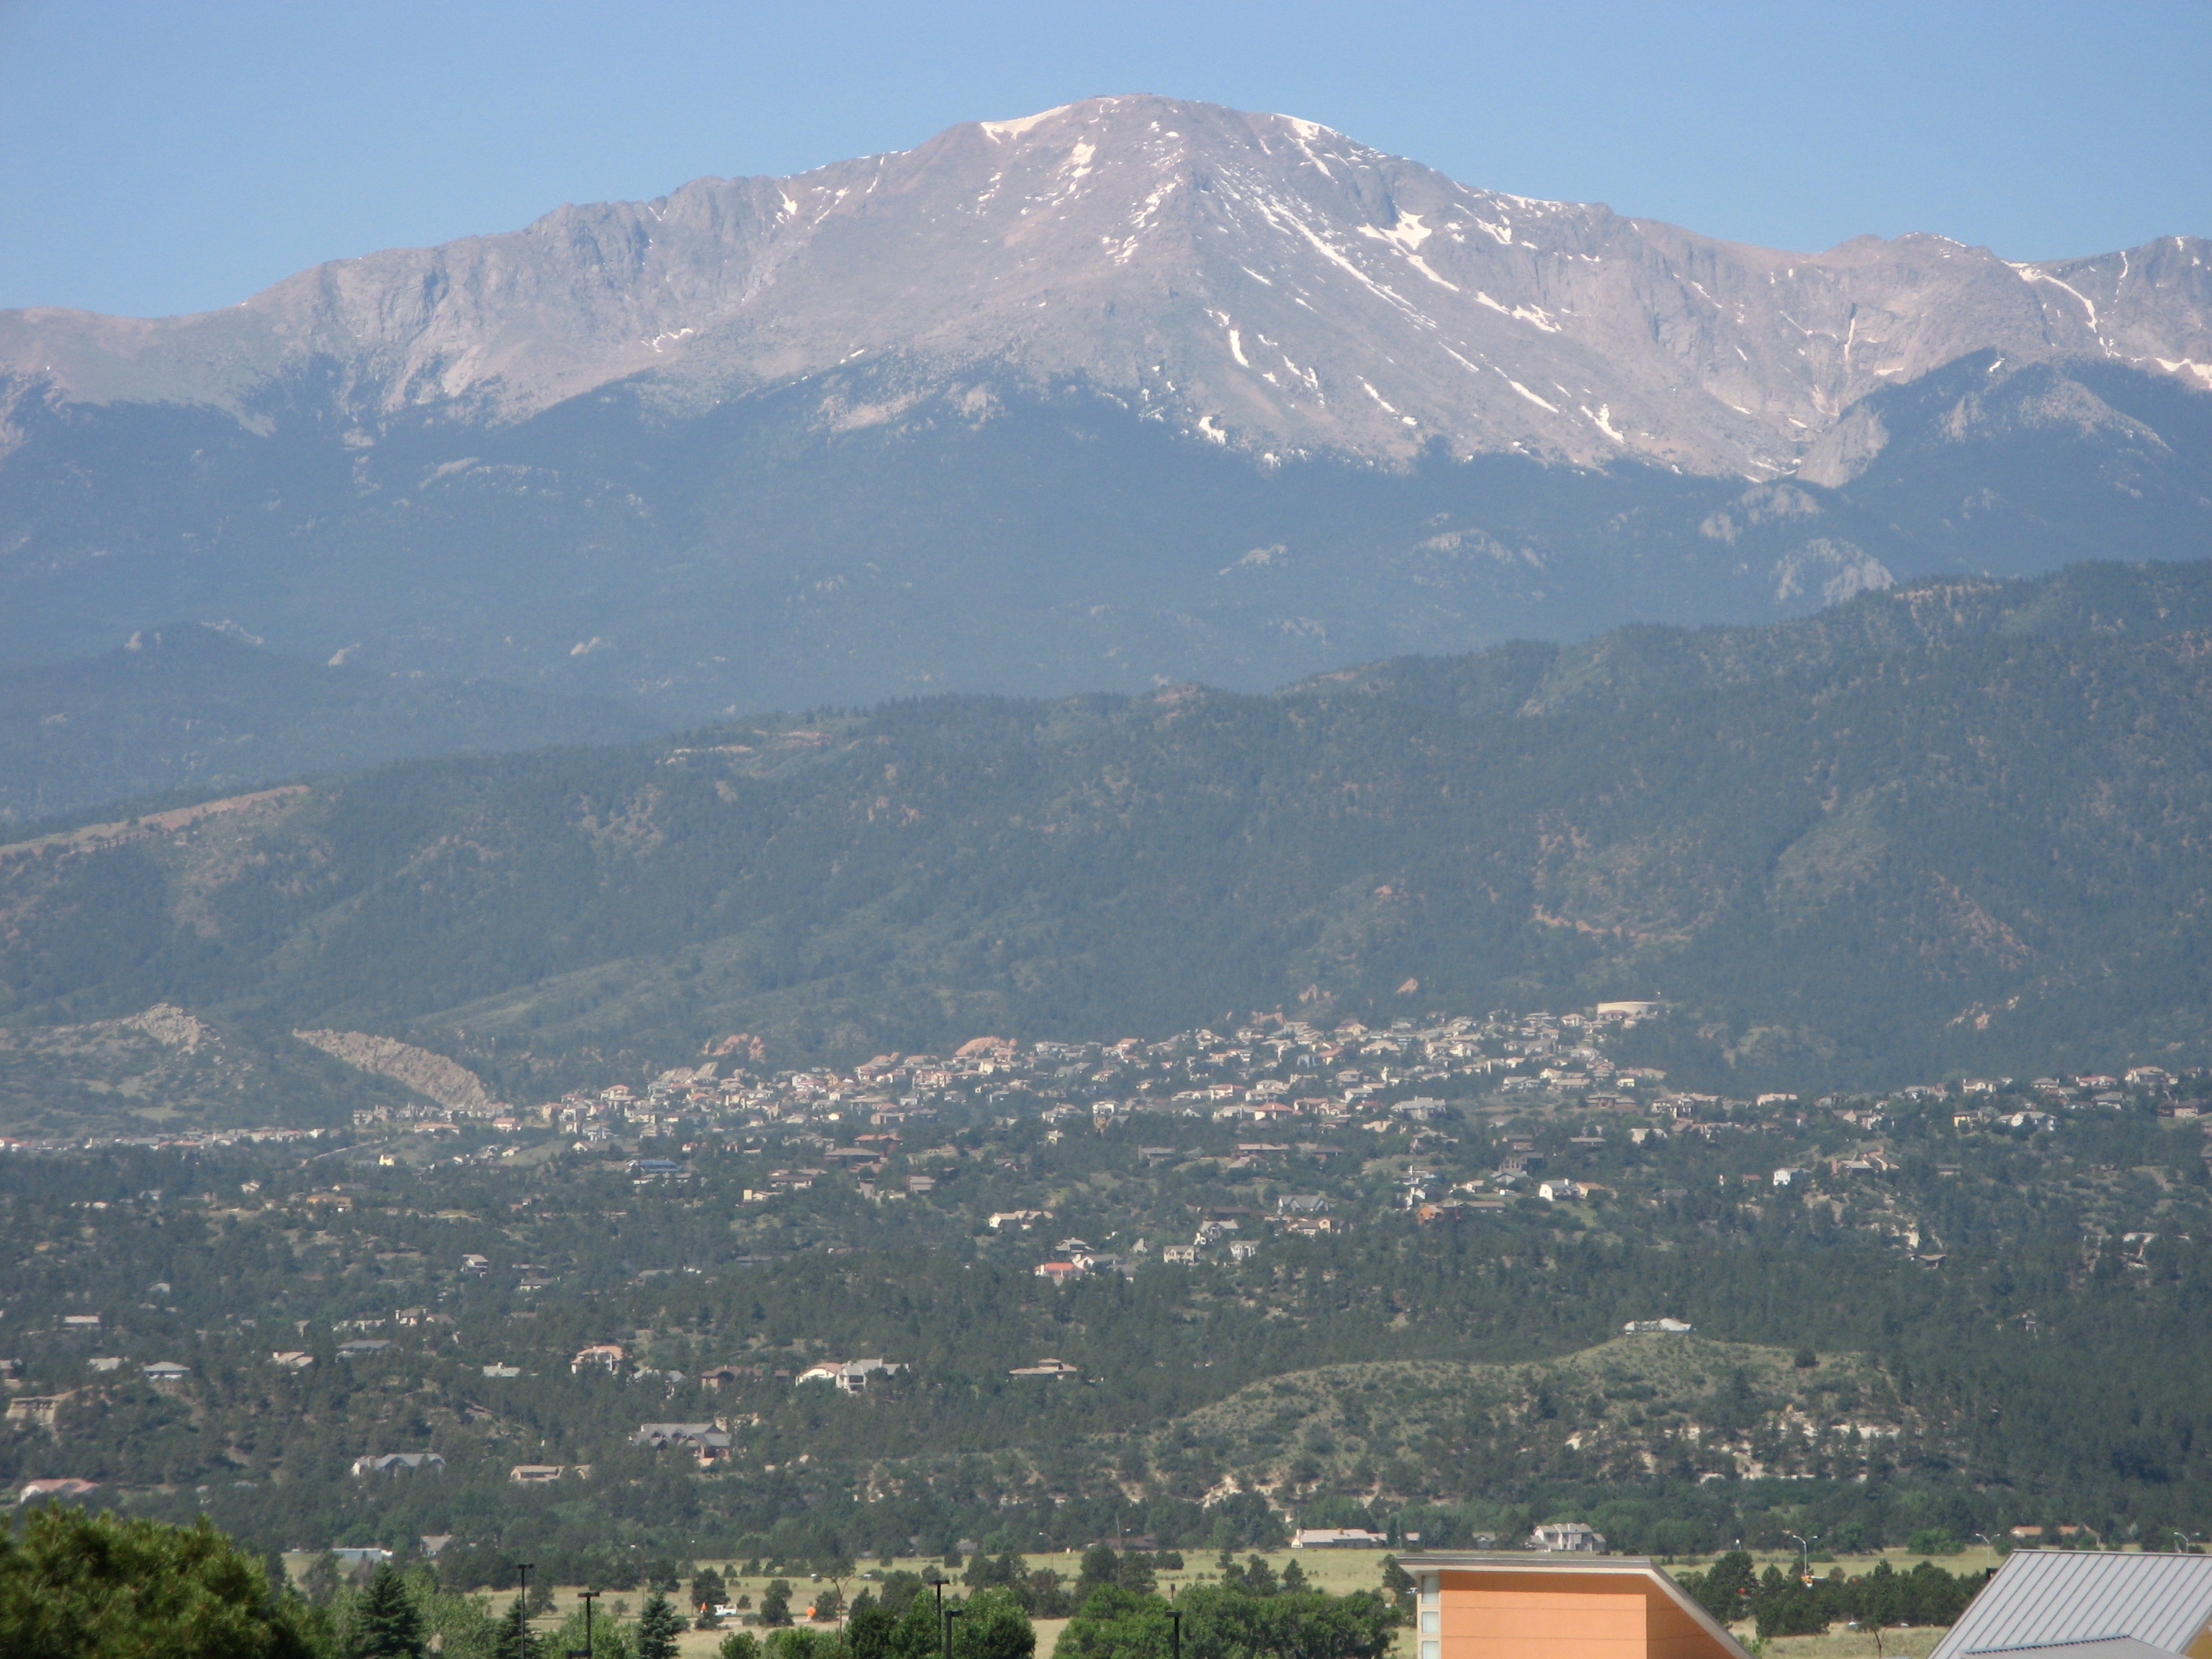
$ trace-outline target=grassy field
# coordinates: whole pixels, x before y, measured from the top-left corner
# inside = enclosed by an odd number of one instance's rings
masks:
[[[1838,1628],[1823,1636],[1771,1638],[1765,1646],[1765,1659],[1924,1659],[1943,1632],[1935,1629],[1888,1630],[1880,1635]],[[1264,1553],[1277,1574],[1295,1559],[1312,1585],[1334,1594],[1380,1588],[1381,1552],[1360,1550],[1299,1552],[1283,1550]],[[732,1600],[744,1595],[757,1607],[770,1581],[780,1575],[791,1584],[793,1615],[802,1619],[812,1595],[828,1585],[806,1573],[743,1575],[740,1562],[700,1562],[720,1570]],[[1928,1557],[1894,1550],[1829,1561],[1814,1559],[1814,1571],[1824,1574],[1837,1565],[1853,1577],[1871,1571],[1876,1561],[1886,1558],[1896,1570],[1905,1571]],[[1217,1556],[1188,1552],[1184,1571],[1159,1573],[1159,1588],[1165,1593],[1217,1578]],[[1079,1551],[1025,1556],[1030,1570],[1048,1566],[1072,1583],[1081,1567]],[[555,1611],[533,1621],[533,1628],[548,1636],[576,1605],[576,1585],[554,1589]],[[690,1631],[682,1638],[681,1659],[711,1659],[725,1632]],[[1994,1552],[1978,1547],[1937,1563],[1954,1573],[1980,1570],[1998,1563]],[[634,1618],[644,1594],[608,1594],[599,1604],[600,1617]],[[1037,1620],[1037,1659],[1049,1659],[1067,1620]],[[1771,1563],[1789,1571],[1798,1564],[1796,1553],[1753,1553],[1761,1571]],[[920,1571],[933,1559],[919,1558],[871,1565],[870,1571]],[[1666,1563],[1676,1573],[1702,1569],[1710,1564],[1710,1557]],[[1401,1632],[1395,1659],[1408,1659],[1413,1647],[1410,1632]],[[844,1581],[848,1598],[872,1582],[865,1575]],[[312,1555],[288,1559],[296,1578],[313,1561]],[[494,1594],[494,1606],[505,1607],[510,1595]],[[1736,1632],[1747,1644],[1751,1632],[1747,1625]]]
[[[1267,1552],[1266,1558],[1278,1573],[1295,1559],[1310,1583],[1334,1594],[1380,1587],[1380,1551],[1285,1552]],[[743,1595],[757,1607],[771,1579],[781,1575],[791,1584],[793,1616],[802,1618],[811,1595],[827,1584],[805,1573],[744,1576],[738,1570],[742,1563],[702,1563],[721,1571],[732,1601]],[[1159,1574],[1160,1589],[1166,1592],[1216,1578],[1218,1557],[1189,1554],[1185,1571]],[[555,1611],[533,1621],[533,1628],[549,1635],[576,1605],[576,1586],[560,1586],[554,1589]],[[1049,1567],[1072,1583],[1080,1569],[1080,1552],[1025,1556],[1029,1568]],[[694,1631],[684,1635],[681,1659],[709,1659],[726,1632]],[[605,1595],[599,1605],[600,1616],[633,1617],[645,1598],[643,1592]],[[1049,1659],[1066,1620],[1039,1620],[1037,1659]],[[933,1559],[921,1558],[875,1565],[871,1571],[921,1571]],[[871,1581],[863,1576],[846,1581],[842,1589],[848,1598]],[[292,1563],[295,1572],[303,1571],[313,1558],[301,1556]],[[495,1606],[506,1606],[510,1595],[494,1595]],[[1401,1644],[1410,1653],[1410,1641]]]

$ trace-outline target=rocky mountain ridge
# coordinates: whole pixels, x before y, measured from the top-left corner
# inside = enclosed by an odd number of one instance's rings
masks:
[[[1144,416],[1266,460],[1327,453],[1400,462],[1437,443],[1456,456],[1509,452],[1584,467],[1631,458],[1694,472],[1772,478],[1809,463],[1817,483],[1852,477],[1870,453],[1866,430],[1838,430],[1853,403],[1983,348],[2009,362],[2103,358],[2212,387],[2212,242],[2182,235],[2094,258],[2014,264],[1936,234],[1858,238],[1815,255],[1748,247],[1594,205],[1539,201],[1471,187],[1308,121],[1158,97],[1097,98],[1014,120],[961,123],[910,151],[841,161],[791,179],[698,179],[655,201],[562,207],[520,231],[321,264],[223,311],[148,321],[46,308],[0,313],[0,453],[24,403],[179,404],[227,410],[255,432],[313,417],[366,449],[395,416],[500,426],[624,379],[677,412],[854,366],[870,370],[866,397],[825,387],[814,419],[830,430],[878,425],[948,390],[982,419],[1003,389],[1082,385]]]

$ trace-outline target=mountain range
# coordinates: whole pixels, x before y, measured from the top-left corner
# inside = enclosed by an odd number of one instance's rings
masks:
[[[1644,1056],[1680,1082],[1729,1087],[1895,1086],[1960,1070],[2102,1071],[2208,1056],[2204,826],[2212,821],[2212,562],[2082,567],[2030,581],[1900,584],[1800,620],[1739,629],[1625,629],[1573,647],[1533,643],[1333,672],[1264,697],[1190,687],[1043,702],[949,696],[720,726],[633,744],[411,762],[30,838],[0,848],[0,1017],[27,1053],[68,1053],[91,1039],[27,1034],[131,1018],[158,1003],[216,1021],[234,1046],[303,1029],[380,1034],[463,1060],[501,1098],[521,1099],[623,1067],[687,1063],[734,1031],[760,1036],[781,1064],[933,1049],[990,1030],[1035,1036],[1156,1031],[1256,1007],[1389,1016],[1663,995],[1682,1018],[1655,1025]]]
[[[699,179],[654,202],[564,207],[520,231],[319,265],[224,311],[147,321],[45,308],[0,313],[0,664],[94,656],[137,631],[185,621],[246,629],[283,653],[415,675],[639,700],[684,718],[948,689],[1050,695],[1199,678],[1252,690],[1360,659],[1591,634],[1628,621],[1755,623],[1942,570],[2026,574],[2082,557],[2196,557],[2212,546],[2212,243],[2181,235],[2088,259],[2013,264],[1936,235],[1858,239],[1818,255],[1759,249],[1588,206],[1477,190],[1306,121],[1176,100],[1125,96],[951,128],[914,150],[841,162],[789,179]]]

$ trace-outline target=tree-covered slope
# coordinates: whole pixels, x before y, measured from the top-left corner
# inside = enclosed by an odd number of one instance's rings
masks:
[[[190,624],[133,634],[125,643],[91,659],[0,670],[0,824],[46,819],[106,802],[173,792],[242,788],[305,773],[350,769],[407,756],[537,748],[560,743],[606,743],[647,734],[659,724],[644,714],[611,702],[561,697],[488,683],[452,684],[286,658],[211,629]]]
[[[1748,624],[1798,614],[1881,585],[1954,570],[2029,576],[2078,559],[2179,559],[2212,553],[2212,395],[2121,367],[2003,363],[1983,351],[1863,400],[1819,465],[1800,477],[1690,477],[1648,462],[1563,467],[1508,452],[1454,460],[1441,444],[1398,468],[1289,449],[1267,461],[1170,428],[1079,380],[1041,387],[990,376],[946,386],[890,363],[862,364],[708,405],[670,402],[647,382],[622,382],[493,428],[411,415],[341,424],[319,410],[330,387],[311,374],[269,391],[265,431],[197,404],[23,404],[0,460],[0,664],[42,663],[108,650],[129,631],[191,620],[245,626],[282,653],[403,673],[649,702],[683,719],[951,691],[1049,696],[1190,679],[1248,691],[1387,655],[1471,651],[1519,637],[1572,641],[1632,622]]]
[[[1254,697],[1190,688],[1044,703],[952,698],[716,728],[665,744],[395,765],[197,820],[174,836],[114,832],[0,853],[0,986],[8,1019],[32,1024],[131,1013],[157,1000],[286,1023],[431,1036],[519,1092],[584,1053],[677,1059],[729,1030],[766,1032],[787,1053],[921,1048],[975,1033],[1166,1029],[1234,1007],[1482,1007],[1657,992],[1703,1017],[1702,1034],[1669,1063],[1754,1079],[1897,1082],[1943,1066],[2025,1068],[2203,1052],[2210,981],[2203,941],[2212,808],[2212,567],[2089,568],[2025,585],[1953,582],[1871,596],[1802,622],[1741,630],[1631,629],[1576,647],[1519,644],[1468,658],[1394,661]]]

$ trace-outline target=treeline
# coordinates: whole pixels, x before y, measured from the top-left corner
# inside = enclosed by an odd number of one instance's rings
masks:
[[[1705,1607],[1723,1622],[1753,1620],[1759,1638],[1823,1633],[1832,1623],[1853,1621],[1863,1627],[1942,1626],[1954,1623],[1996,1570],[1954,1575],[1926,1560],[1901,1573],[1884,1559],[1865,1574],[1847,1577],[1840,1567],[1809,1581],[1771,1565],[1760,1573],[1748,1553],[1737,1549],[1723,1555],[1705,1571],[1678,1574],[1678,1582]]]
[[[492,1597],[455,1592],[426,1567],[383,1565],[348,1577],[326,1556],[295,1586],[276,1556],[258,1562],[202,1518],[184,1528],[71,1509],[40,1509],[22,1522],[0,1522],[0,1652],[29,1659],[546,1659],[588,1652],[596,1659],[674,1659],[682,1630],[725,1628],[720,1576],[704,1570],[681,1599],[672,1577],[652,1581],[634,1619],[624,1598],[602,1608],[580,1597],[554,1632],[532,1626],[555,1608],[544,1583],[496,1607]],[[1033,1577],[1006,1561],[984,1562],[965,1588],[898,1572],[844,1603],[839,1581],[824,1588],[808,1611],[814,1627],[794,1624],[788,1583],[772,1583],[749,1628],[731,1629],[718,1645],[719,1659],[1031,1659],[1035,1647]],[[1188,1588],[1176,1602],[1191,1659],[1380,1659],[1403,1614],[1402,1600],[1365,1590],[1336,1597],[1304,1586],[1294,1565],[1279,1580],[1258,1558],[1215,1584]],[[1049,1617],[1076,1613],[1064,1637],[1079,1659],[1164,1659],[1168,1605],[1153,1589],[1150,1558],[1099,1547],[1086,1553],[1079,1579],[1064,1592],[1054,1580]]]

